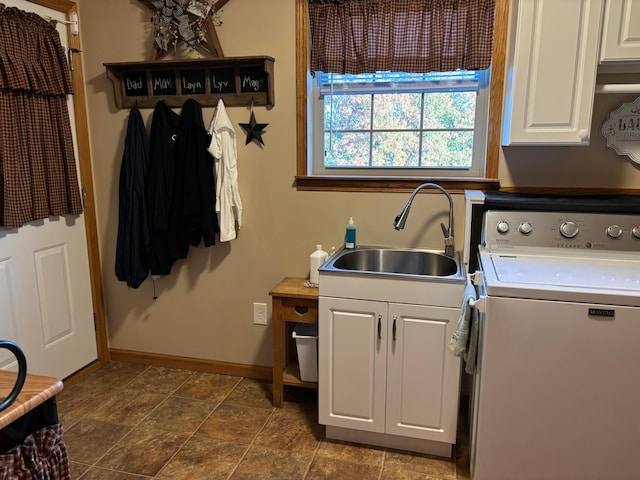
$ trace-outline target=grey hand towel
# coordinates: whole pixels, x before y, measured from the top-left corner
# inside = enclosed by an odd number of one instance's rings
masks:
[[[469,374],[474,374],[476,370],[477,351],[478,341],[478,312],[477,308],[469,306],[471,311],[470,326],[470,332],[467,350],[463,357],[466,363],[465,372]]]
[[[470,281],[468,282],[465,289],[462,301],[460,318],[457,326],[448,344],[448,348],[451,353],[459,357],[464,357],[468,349],[469,335],[471,329],[472,311],[476,309],[469,305],[469,299],[476,300],[476,293],[475,288]]]

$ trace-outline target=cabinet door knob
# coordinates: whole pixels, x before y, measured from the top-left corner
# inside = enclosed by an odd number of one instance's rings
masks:
[[[381,320],[382,316],[380,315],[378,315],[378,319],[377,330],[378,339],[380,339],[382,338],[381,331]]]
[[[586,129],[582,129],[578,131],[578,138],[582,141],[584,141],[588,139],[589,133]]]

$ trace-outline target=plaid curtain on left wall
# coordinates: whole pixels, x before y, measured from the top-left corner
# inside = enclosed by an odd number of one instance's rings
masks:
[[[66,95],[73,93],[68,61],[54,22],[48,22],[40,16],[0,4],[0,227],[15,228],[33,220],[68,214],[79,215],[82,209]]]

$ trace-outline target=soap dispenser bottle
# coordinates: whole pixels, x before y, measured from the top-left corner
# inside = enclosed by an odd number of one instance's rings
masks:
[[[315,251],[310,255],[310,273],[309,282],[313,284],[319,284],[319,274],[318,270],[321,265],[325,262],[328,257],[328,252],[324,251],[322,245],[318,244]]]
[[[356,248],[356,226],[352,216],[350,217],[346,228],[345,241],[345,249],[351,250]]]

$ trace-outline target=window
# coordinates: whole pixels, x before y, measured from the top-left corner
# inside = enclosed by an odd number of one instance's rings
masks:
[[[494,189],[497,185],[497,171],[500,146],[500,116],[489,112],[501,112],[504,69],[508,2],[498,1],[496,5],[492,65],[490,78],[488,71],[421,74],[381,73],[366,76],[317,73],[311,77],[309,70],[309,22],[307,0],[296,0],[297,160],[296,188],[300,190],[367,191],[407,191],[425,181],[435,181],[448,188]],[[434,115],[434,105],[453,105],[448,114]],[[479,138],[485,142],[485,148],[478,145]],[[357,114],[344,114],[351,108]],[[467,155],[470,148],[477,156]],[[393,126],[388,122],[392,118],[397,122]],[[434,141],[435,136],[448,141]],[[474,139],[470,140],[471,129]]]
[[[313,147],[309,160],[309,170],[315,175],[361,175],[394,177],[401,176],[476,177],[484,175],[488,95],[488,71],[456,71],[456,72],[420,74],[388,72],[354,75],[317,73],[312,82],[311,102],[312,108],[311,122]]]

